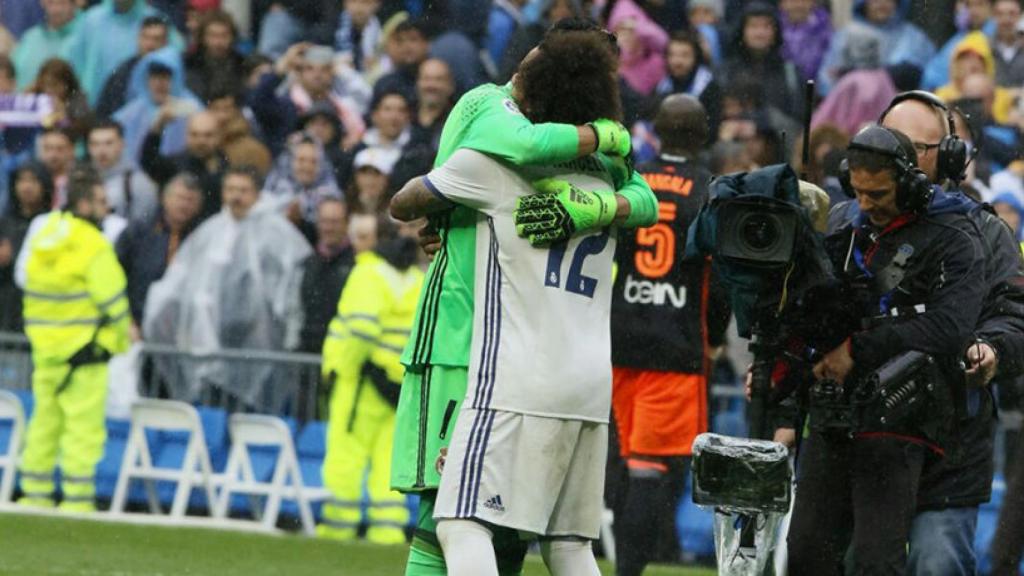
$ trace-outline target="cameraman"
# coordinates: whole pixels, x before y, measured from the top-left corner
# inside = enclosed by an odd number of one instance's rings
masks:
[[[852,221],[829,235],[826,241],[845,299],[838,303],[849,320],[846,338],[813,367],[816,380],[832,380],[854,390],[868,374],[907,351],[921,351],[934,357],[942,370],[937,389],[954,389],[957,363],[971,340],[986,290],[982,276],[985,255],[975,226],[965,213],[974,205],[934,190],[926,175],[918,169],[914,144],[903,133],[872,125],[855,135],[848,149],[848,185],[858,201]],[[855,424],[851,436],[822,435],[811,418],[811,434],[804,446],[789,537],[790,574],[843,574],[843,559],[849,542],[852,547],[854,574],[904,574],[907,558],[906,544],[916,508],[918,487],[925,460],[942,455],[944,447],[909,425],[904,429],[876,429]]]
[[[979,505],[989,500],[994,470],[993,451],[996,424],[994,403],[988,385],[993,378],[1002,386],[1012,386],[1021,369],[1021,342],[1024,338],[1024,311],[1021,306],[1024,276],[1019,245],[1008,227],[987,207],[979,206],[970,213],[978,226],[989,255],[985,263],[986,300],[975,332],[977,342],[968,348],[968,418],[958,425],[964,458],[955,465],[939,458],[926,461],[918,494],[918,511],[911,529],[908,574],[948,576],[975,574],[976,566],[973,546]],[[966,170],[968,155],[963,137],[956,134],[952,112],[942,101],[928,93],[914,91],[898,95],[879,119],[883,126],[903,131],[920,151],[919,166],[934,184],[953,187]]]

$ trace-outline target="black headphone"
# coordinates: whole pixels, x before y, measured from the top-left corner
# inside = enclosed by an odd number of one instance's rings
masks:
[[[940,183],[946,180],[951,180],[958,183],[964,180],[968,159],[967,145],[956,133],[955,124],[952,110],[939,98],[933,94],[922,90],[913,90],[896,95],[879,117],[878,123],[882,124],[888,113],[898,104],[905,101],[911,100],[920,102],[944,113],[947,121],[947,135],[940,140],[937,151],[937,166],[936,180]]]
[[[922,212],[926,210],[934,193],[932,184],[925,173],[918,168],[914,147],[910,140],[901,132],[877,125],[871,125],[863,129],[855,135],[846,150],[860,150],[885,156],[892,159],[896,166],[896,204],[901,211]],[[850,179],[850,169],[848,160],[844,159],[839,166],[839,179],[845,193],[852,198],[855,194]]]

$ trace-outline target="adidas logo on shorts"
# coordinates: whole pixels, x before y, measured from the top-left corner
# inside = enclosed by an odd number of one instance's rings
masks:
[[[497,512],[505,512],[505,508],[500,495],[496,495],[484,502],[483,507],[493,510]]]

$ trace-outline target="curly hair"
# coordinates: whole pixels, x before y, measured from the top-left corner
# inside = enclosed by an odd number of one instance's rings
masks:
[[[535,53],[524,60],[519,68],[517,82],[524,114],[534,123],[553,122],[581,125],[602,117],[621,121],[622,114],[617,75],[617,60],[604,33],[596,31],[582,31],[569,30],[547,35]]]

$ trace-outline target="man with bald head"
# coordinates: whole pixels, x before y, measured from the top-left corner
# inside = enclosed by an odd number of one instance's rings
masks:
[[[1024,338],[1024,319],[1011,312],[1020,308],[1010,300],[1019,301],[1022,270],[1020,250],[1010,231],[991,212],[978,208],[972,215],[982,234],[988,253],[985,269],[985,279],[989,289],[984,310],[975,329],[977,340],[966,352],[967,370],[967,413],[958,426],[964,458],[952,464],[947,458],[926,461],[918,493],[918,510],[911,531],[907,574],[951,575],[972,574],[976,572],[973,545],[979,504],[989,501],[993,474],[994,408],[988,387],[989,381],[1014,377],[1020,369],[1000,360],[1014,357],[1013,342]],[[904,132],[912,141],[918,154],[919,166],[934,184],[955,190],[962,175],[945,167],[939,153],[941,141],[950,135],[950,122],[946,111],[924,97],[912,97],[899,102],[882,114],[881,125]]]
[[[618,576],[640,575],[648,562],[656,559],[659,539],[674,548],[674,514],[685,485],[694,436],[707,430],[707,384],[704,367],[710,349],[721,344],[728,321],[728,304],[708,289],[709,263],[682,260],[688,227],[707,198],[711,173],[698,157],[709,135],[708,117],[700,101],[686,94],[675,94],[663,99],[653,123],[661,145],[659,158],[636,168],[656,194],[659,205],[659,222],[648,228],[621,231],[616,257],[618,268],[612,299],[613,408],[622,457],[629,475],[614,501]],[[669,549],[669,555],[678,556],[678,551]]]
[[[219,212],[221,207],[221,182],[228,163],[222,148],[221,136],[217,118],[210,112],[202,111],[192,114],[188,119],[185,150],[177,155],[165,156],[160,154],[161,131],[151,130],[144,143],[140,162],[144,171],[162,188],[176,175],[183,172],[192,174],[198,181],[203,194],[203,218]]]

